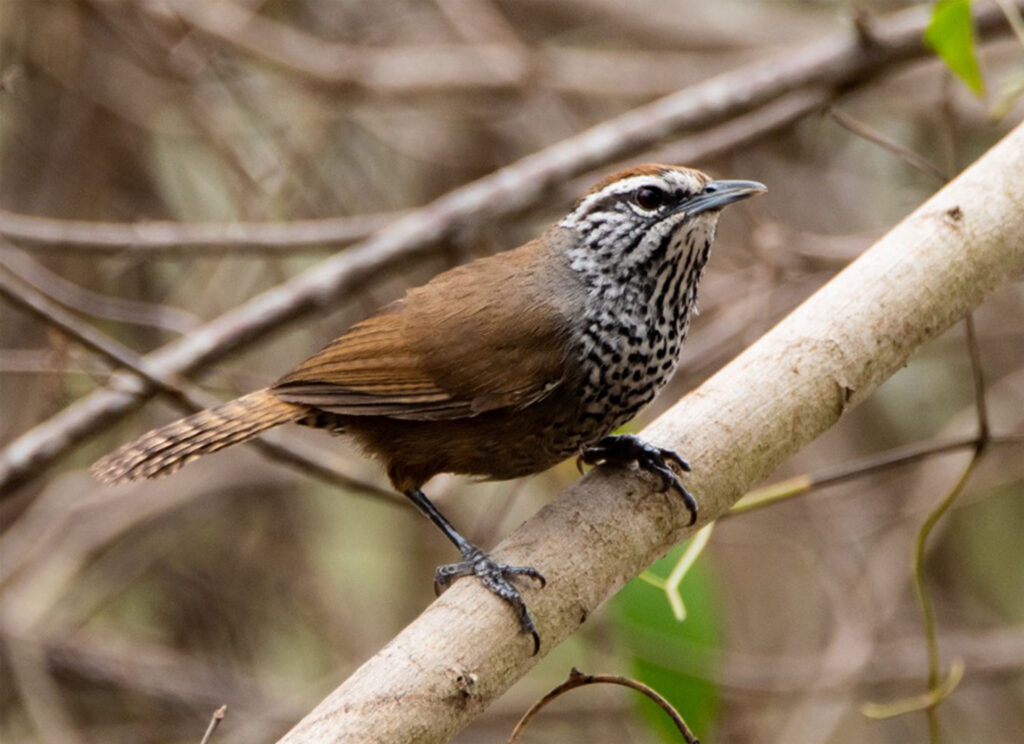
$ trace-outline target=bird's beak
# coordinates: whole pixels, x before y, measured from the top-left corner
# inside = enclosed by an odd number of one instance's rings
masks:
[[[720,209],[735,202],[766,192],[766,187],[759,182],[742,180],[713,180],[706,183],[703,192],[683,202],[676,211],[685,211],[689,217],[705,212]]]

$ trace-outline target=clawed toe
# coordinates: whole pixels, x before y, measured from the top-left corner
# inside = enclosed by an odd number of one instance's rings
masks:
[[[677,453],[674,450],[661,448],[656,448],[663,459],[668,460],[676,464],[683,472],[687,473],[691,472],[691,465]]]
[[[642,469],[659,477],[662,483],[662,492],[672,488],[681,496],[690,516],[690,525],[696,521],[697,513],[696,501],[682,483],[672,464],[685,474],[691,471],[690,464],[673,450],[661,448],[646,442],[633,435],[608,436],[594,446],[583,451],[579,458],[583,462],[594,465],[599,464],[624,465],[634,462]]]
[[[439,566],[435,573],[435,592],[440,594],[455,580],[464,576],[475,575],[487,589],[507,602],[516,613],[523,631],[530,634],[534,643],[534,654],[538,653],[540,646],[540,638],[532,618],[518,589],[508,580],[513,577],[522,576],[536,580],[543,588],[546,584],[546,579],[537,569],[527,566],[516,566],[498,563],[480,548],[472,547],[463,553],[464,560],[457,563]]]
[[[523,631],[529,633],[533,640],[535,654],[539,651],[540,637],[521,595],[508,579],[522,575],[539,582],[542,587],[546,585],[545,577],[535,568],[526,566],[513,566],[497,563],[487,553],[464,538],[430,501],[420,489],[413,488],[403,492],[458,548],[463,560],[457,563],[438,567],[435,574],[435,591],[438,595],[460,577],[474,575],[492,592],[506,601],[515,611]]]

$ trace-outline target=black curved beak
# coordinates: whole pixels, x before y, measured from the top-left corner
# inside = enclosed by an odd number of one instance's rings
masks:
[[[703,192],[681,203],[676,211],[683,211],[692,216],[709,211],[721,209],[735,202],[766,192],[766,187],[759,182],[743,180],[713,180],[706,184]]]

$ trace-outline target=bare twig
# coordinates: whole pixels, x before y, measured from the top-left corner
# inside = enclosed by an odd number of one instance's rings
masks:
[[[209,744],[212,736],[224,718],[227,712],[227,705],[223,705],[215,710],[212,716],[209,724],[203,737],[200,742],[200,744]]]
[[[1020,17],[1022,12],[1019,6],[1014,4],[1011,0],[995,0],[1003,11],[1015,35],[1021,44],[1024,45],[1024,18]]]
[[[665,698],[652,688],[634,679],[616,675],[597,675],[585,674],[573,667],[567,681],[551,690],[533,705],[522,717],[516,725],[506,744],[514,744],[531,720],[543,707],[570,690],[593,684],[611,684],[623,686],[640,692],[657,704],[670,718],[684,739],[689,744],[699,744],[698,740],[688,727],[680,714]]]
[[[929,535],[937,523],[947,512],[962,492],[974,469],[980,460],[980,449],[974,454],[958,481],[925,520],[916,539],[913,559],[914,587],[922,613],[923,631],[926,639],[928,664],[927,687],[929,693],[935,693],[940,688],[940,658],[934,609],[925,581],[924,570],[925,550]],[[926,710],[928,721],[930,743],[937,744],[940,740],[939,722],[937,715],[937,706],[943,698],[939,696]]]
[[[326,307],[390,265],[422,255],[457,228],[521,211],[573,176],[647,147],[672,133],[709,127],[755,109],[799,88],[848,90],[892,65],[928,54],[921,37],[928,20],[928,10],[915,7],[879,21],[873,28],[874,43],[866,49],[854,33],[846,33],[785,52],[776,59],[730,72],[633,110],[547,148],[454,191],[395,222],[372,237],[230,311],[185,338],[147,355],[146,364],[168,374],[188,374],[251,344],[288,323],[316,309]],[[35,477],[75,445],[113,423],[154,393],[136,380],[122,381],[94,392],[14,441],[0,456],[0,494]],[[974,19],[980,34],[1006,27],[999,8],[979,7]]]
[[[8,673],[25,709],[28,719],[37,731],[41,740],[65,742],[69,744],[87,744],[66,705],[57,681],[48,673],[43,646],[34,637],[22,637],[7,638],[6,649]]]
[[[654,162],[696,164],[717,158],[740,147],[751,144],[780,131],[797,121],[826,107],[836,94],[825,87],[795,90],[747,114],[739,116],[705,131],[688,136],[659,148],[644,156]],[[559,197],[568,204],[590,186],[591,174],[574,179],[559,190]],[[627,167],[633,160],[624,159],[607,166],[607,170],[612,171]]]
[[[929,176],[940,185],[948,182],[948,176],[926,158],[903,145],[891,139],[836,107],[832,107],[829,111],[831,118],[842,127],[861,138],[873,143],[896,155],[899,159],[921,172]]]
[[[445,19],[462,39],[470,43],[496,43],[519,49],[521,53],[528,53],[528,47],[514,27],[492,0],[433,0],[436,6]]]
[[[0,255],[7,266],[15,268],[19,273],[51,298],[63,305],[78,312],[91,316],[128,324],[159,328],[181,334],[186,333],[201,324],[197,316],[177,308],[113,297],[89,290],[49,270],[20,251],[14,250],[0,236]],[[0,213],[0,223],[4,217]]]
[[[992,437],[990,429],[988,409],[985,392],[984,373],[973,313],[965,318],[967,351],[970,358],[978,425],[977,446],[979,450],[984,449]]]
[[[365,238],[401,217],[404,213],[373,214],[312,220],[298,220],[285,223],[183,223],[160,221],[129,223],[94,222],[31,216],[0,210],[0,234],[13,242],[39,250],[64,251],[71,249],[111,253],[125,253],[131,257],[157,253],[161,255],[200,255],[230,251],[244,251],[248,254],[292,254],[302,251],[332,250]]]
[[[658,0],[631,0],[628,4],[617,0],[562,0],[560,6],[571,8],[571,17],[586,18],[588,23],[600,24],[612,29],[626,38],[636,38],[644,40],[662,40],[672,47],[708,51],[746,49],[763,45],[792,44],[809,37],[820,36],[833,20],[828,13],[814,16],[787,5],[775,4],[767,6],[742,2],[688,3],[684,14],[678,11],[678,6]],[[520,0],[517,4],[531,9],[531,13],[551,8],[550,0]],[[746,31],[750,28],[772,28],[772,35],[752,35]],[[744,24],[736,23],[735,10],[743,10]]]
[[[366,238],[374,232],[405,216],[408,212],[399,212],[281,223],[259,223],[93,222],[24,215],[0,210],[0,234],[13,242],[37,252],[94,252],[136,259],[140,256],[158,255],[162,258],[194,257],[229,251],[235,256],[293,255],[300,252],[333,250]],[[715,158],[740,146],[755,142],[826,106],[834,94],[824,89],[808,89],[789,93],[749,114],[737,117],[711,129],[670,144],[650,154],[649,159],[660,162],[694,163]],[[558,200],[568,204],[590,185],[592,174],[572,180],[558,189]],[[616,169],[631,161],[624,160],[606,167]]]
[[[68,637],[50,633],[45,642],[47,666],[52,674],[65,677],[69,674],[109,689],[124,689],[173,704],[185,704],[189,706],[217,706],[226,699],[240,701],[243,710],[256,711],[269,705],[272,697],[265,690],[277,682],[212,665],[175,650],[157,645],[133,641],[111,634],[78,629]]]
[[[91,377],[106,378],[110,369],[90,358],[78,359],[66,359],[57,351],[50,349],[18,349],[4,348],[0,364],[0,374],[36,374],[87,375]]]
[[[940,658],[935,613],[924,575],[925,550],[928,538],[937,523],[948,511],[963,491],[975,467],[980,461],[990,437],[982,364],[973,321],[973,313],[966,316],[966,342],[971,364],[978,423],[978,434],[975,452],[957,483],[928,516],[921,527],[916,540],[913,559],[914,587],[922,613],[923,630],[926,641],[928,665],[927,687],[928,693],[936,695],[936,699],[926,707],[930,741],[934,744],[939,744],[941,736],[937,707],[947,695],[937,695],[940,688]]]
[[[505,35],[488,34],[488,40],[462,44],[448,43],[379,47],[327,41],[232,2],[209,3],[192,0],[169,0],[164,7],[147,4],[142,7],[161,18],[168,7],[174,15],[207,38],[313,83],[350,92],[395,95],[443,91],[516,92],[531,87],[581,95],[609,95],[639,97],[662,95],[689,83],[698,58],[706,68],[709,52],[592,49],[549,46],[536,49],[509,40],[505,24]]]
[[[945,438],[909,444],[842,464],[813,473],[795,476],[751,491],[725,515],[723,519],[777,504],[812,490],[883,471],[893,467],[910,464],[926,458],[965,449],[977,449],[983,442],[1019,446],[1024,440],[1017,436],[985,436],[973,435],[948,439]]]
[[[192,384],[172,377],[159,370],[150,369],[145,360],[117,342],[84,323],[52,301],[7,267],[0,267],[0,295],[61,331],[114,364],[132,372],[141,382],[166,395],[185,412],[193,412],[217,404],[219,401]],[[266,456],[296,468],[301,472],[318,477],[328,482],[356,492],[386,497],[396,504],[404,504],[405,500],[392,491],[366,482],[340,471],[319,454],[308,452],[301,445],[283,439],[271,440],[265,437],[248,442]]]

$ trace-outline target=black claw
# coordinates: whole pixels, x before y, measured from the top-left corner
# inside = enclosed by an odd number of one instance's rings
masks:
[[[519,592],[509,581],[508,577],[525,576],[540,582],[541,588],[547,584],[544,576],[534,568],[526,566],[513,566],[497,563],[485,552],[467,541],[437,509],[420,489],[414,488],[404,491],[405,495],[455,544],[463,558],[462,562],[438,567],[435,573],[434,589],[437,594],[441,593],[454,581],[463,576],[476,575],[487,588],[510,604],[516,613],[523,631],[530,634],[534,642],[534,655],[539,651],[540,639],[533,621]]]
[[[534,656],[540,649],[540,638],[533,620],[520,593],[509,580],[510,577],[525,576],[539,582],[541,587],[546,586],[546,579],[537,569],[527,566],[516,566],[498,563],[488,554],[479,548],[470,545],[462,552],[464,560],[457,563],[439,566],[435,573],[435,592],[439,594],[443,591],[455,580],[464,576],[475,575],[487,589],[511,605],[519,620],[522,631],[531,635],[534,643]]]
[[[598,444],[583,451],[579,459],[589,464],[625,465],[634,462],[642,469],[658,476],[662,482],[662,491],[667,491],[670,487],[679,493],[690,515],[690,525],[694,524],[697,517],[697,505],[695,500],[682,483],[676,472],[668,464],[673,463],[682,471],[687,473],[691,471],[690,464],[673,450],[661,448],[646,442],[633,435],[617,435],[603,438]]]
[[[690,464],[673,450],[667,449],[659,448],[659,452],[664,459],[668,459],[675,463],[682,471],[688,473],[692,471]]]
[[[506,575],[526,576],[539,582],[541,588],[546,587],[546,579],[537,569],[527,566],[512,566],[499,564],[503,568]]]

